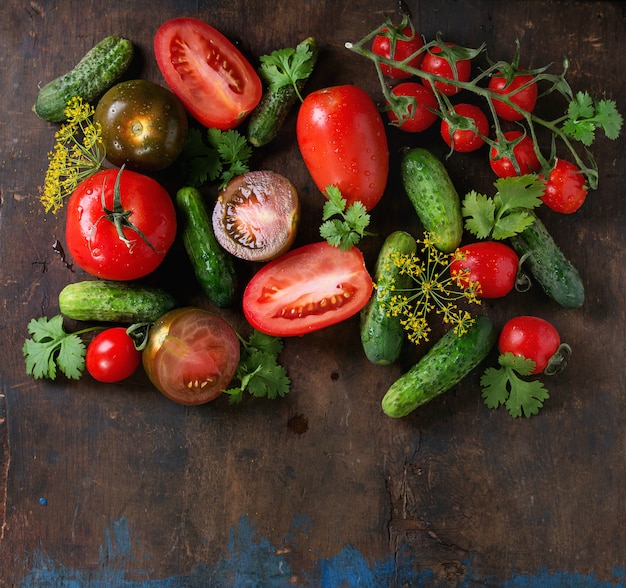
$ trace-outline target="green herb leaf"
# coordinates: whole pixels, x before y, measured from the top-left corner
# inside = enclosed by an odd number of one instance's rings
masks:
[[[207,131],[209,143],[217,150],[221,164],[221,168],[219,177],[220,181],[220,189],[224,187],[233,177],[240,175],[249,171],[249,161],[252,155],[252,147],[244,136],[235,129],[224,131],[210,127]]]
[[[314,65],[313,54],[309,47],[305,44],[301,43],[295,48],[286,48],[273,51],[271,54],[260,57],[261,67],[261,74],[270,85],[270,89],[274,91],[282,87],[290,85],[298,92],[297,82],[300,80],[305,80],[309,77],[313,70]]]
[[[366,230],[370,222],[370,216],[362,202],[356,201],[348,206],[339,189],[335,186],[330,185],[326,187],[327,200],[324,204],[322,218],[324,222],[320,227],[320,235],[331,245],[346,251],[359,242],[362,237],[370,234]],[[342,220],[331,217],[339,215]]]
[[[463,200],[462,213],[465,218],[465,228],[470,232],[480,239],[486,239],[490,235],[495,223],[495,213],[496,209],[494,200],[485,195],[477,193],[476,191],[470,191]]]
[[[614,139],[618,137],[623,124],[623,116],[618,112],[615,101],[609,100],[601,100],[594,102],[588,92],[578,92],[568,106],[567,118],[563,124],[563,132],[589,147],[595,139],[595,131],[602,128],[607,138]]]

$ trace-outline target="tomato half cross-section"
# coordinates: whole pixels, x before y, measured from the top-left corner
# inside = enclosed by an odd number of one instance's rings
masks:
[[[252,277],[243,294],[243,311],[250,325],[265,334],[282,337],[303,335],[339,323],[358,313],[371,297],[373,289],[372,279],[367,271],[362,252],[354,246],[346,252],[323,241],[306,245],[291,251],[265,265]]]
[[[197,121],[205,126],[226,130],[238,126],[257,105],[262,97],[262,83],[254,68],[246,58],[225,35],[203,21],[188,17],[181,17],[166,21],[157,30],[154,40],[154,48],[157,64],[167,84]]]

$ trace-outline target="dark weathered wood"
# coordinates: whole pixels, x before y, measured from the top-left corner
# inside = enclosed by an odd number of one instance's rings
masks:
[[[120,385],[99,385],[90,380],[41,382],[26,376],[21,350],[30,318],[58,313],[57,294],[66,283],[85,277],[78,269],[72,274],[52,247],[56,239],[63,240],[64,215],[46,216],[37,200],[55,130],[30,112],[39,86],[67,70],[104,35],[119,34],[134,40],[140,52],[133,74],[162,82],[152,53],[152,35],[162,21],[181,14],[202,17],[235,41],[250,58],[315,34],[322,48],[319,66],[308,88],[356,82],[378,99],[381,95],[372,65],[343,48],[398,11],[396,1],[213,2],[152,1],[93,3],[6,0],[1,11],[0,216],[1,383],[0,402],[0,586],[150,586],[309,586],[496,585],[525,576],[529,585],[563,586],[586,578],[587,585],[626,579],[626,544],[624,412],[624,194],[623,141],[600,140],[595,147],[601,185],[575,217],[541,212],[557,242],[585,276],[587,301],[581,310],[560,309],[538,291],[484,304],[499,325],[515,314],[537,314],[552,320],[575,352],[566,371],[547,382],[552,396],[538,417],[514,421],[503,411],[489,411],[480,399],[479,369],[449,393],[400,421],[383,416],[379,403],[388,385],[424,352],[409,348],[396,366],[369,366],[360,347],[357,319],[287,343],[283,356],[294,385],[288,398],[274,402],[248,400],[232,408],[224,398],[204,407],[187,408],[171,403],[152,388],[142,372]],[[511,58],[519,38],[524,67],[537,67],[569,56],[571,86],[615,99],[624,111],[624,6],[619,2],[445,0],[440,2],[406,2],[420,31],[430,39],[440,30],[445,38],[471,47],[485,42],[492,58]],[[262,153],[260,165],[287,175],[301,191],[304,219],[297,243],[316,240],[322,202],[296,149],[292,115],[275,145]],[[372,215],[382,233],[395,228],[419,229],[402,194],[397,173],[398,149],[423,143],[444,154],[434,134],[413,137],[390,131],[393,167],[385,202]],[[461,194],[471,189],[489,191],[494,179],[481,153],[451,157],[448,169]],[[181,303],[207,305],[197,287],[173,257],[160,272],[174,279]],[[373,263],[380,240],[372,239],[363,246],[369,263]],[[246,326],[236,308],[223,313],[238,327]]]

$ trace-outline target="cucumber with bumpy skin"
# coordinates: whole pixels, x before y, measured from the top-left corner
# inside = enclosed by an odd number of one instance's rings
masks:
[[[462,336],[459,336],[451,329],[407,372],[394,382],[383,397],[382,407],[385,414],[394,418],[406,416],[420,406],[449,390],[464,378],[485,359],[496,342],[497,332],[493,323],[487,316],[480,315]]]
[[[446,253],[452,253],[460,244],[463,233],[463,222],[460,198],[443,163],[427,149],[416,147],[405,152],[402,158],[401,167],[402,180],[407,194],[416,211],[424,229],[437,239],[435,244],[437,248]]]
[[[102,280],[71,283],[65,286],[59,294],[59,306],[61,314],[70,319],[89,322],[113,322],[130,324],[146,322],[151,323],[167,312],[177,307],[177,303],[173,296],[159,288],[140,285],[134,283]]]
[[[550,298],[565,308],[578,308],[584,303],[585,295],[584,285],[578,271],[560,249],[541,220],[536,215],[533,211],[528,211],[533,218],[533,223],[521,233],[510,238],[511,244],[524,263],[528,264],[531,274]]]
[[[49,122],[61,122],[67,119],[65,112],[69,100],[74,97],[81,97],[86,103],[91,103],[113,85],[129,67],[134,55],[134,47],[131,41],[115,36],[110,36],[105,38],[92,48],[85,55],[72,70],[48,83],[39,92],[33,110],[40,117]]]
[[[370,362],[379,365],[386,365],[392,363],[398,359],[405,339],[405,331],[400,322],[400,317],[389,316],[386,307],[393,295],[410,286],[411,280],[410,276],[402,272],[394,263],[392,258],[394,254],[409,255],[416,253],[417,245],[415,239],[409,234],[403,231],[395,231],[386,238],[380,250],[375,267],[375,278],[376,288],[372,297],[361,313],[361,341],[366,356]]]

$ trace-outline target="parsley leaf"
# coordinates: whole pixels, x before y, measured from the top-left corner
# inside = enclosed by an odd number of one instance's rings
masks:
[[[616,140],[623,124],[623,116],[617,111],[616,103],[612,100],[604,100],[594,101],[588,92],[578,92],[568,106],[567,113],[567,118],[563,124],[563,131],[568,135],[588,146],[592,144],[595,138],[595,132],[599,128],[603,130],[607,138]]]
[[[528,418],[536,414],[543,405],[544,400],[548,399],[549,395],[542,382],[538,380],[530,381],[522,379],[518,376],[528,376],[533,372],[535,365],[534,361],[508,352],[500,355],[498,360],[500,368],[489,367],[485,370],[480,382],[483,389],[482,396],[487,407],[496,408],[503,404],[514,419],[523,415]]]
[[[320,235],[331,245],[346,251],[359,242],[363,236],[370,235],[366,230],[370,222],[370,216],[362,202],[356,200],[348,206],[339,189],[335,186],[331,185],[326,187],[327,200],[323,208],[323,223],[320,227]],[[337,216],[342,216],[342,220],[330,217]]]

